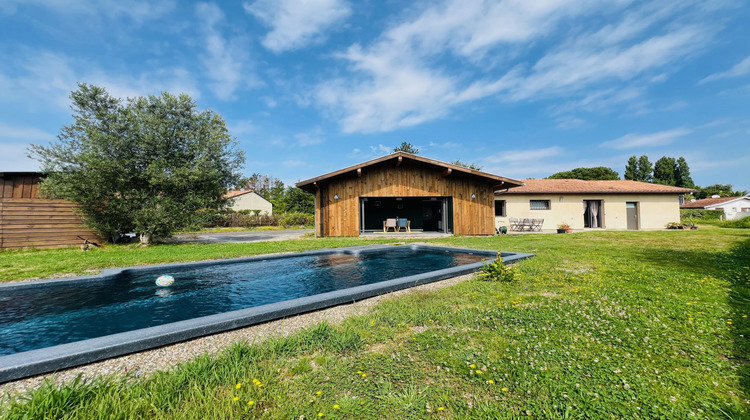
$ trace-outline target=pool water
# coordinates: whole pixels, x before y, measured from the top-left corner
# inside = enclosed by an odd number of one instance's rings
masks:
[[[193,267],[171,267],[164,272],[134,275],[125,273],[112,280],[5,292],[0,297],[0,355],[6,355],[128,331],[309,296],[478,262],[488,257],[466,252],[425,249],[402,246],[384,250],[297,256],[274,259]],[[175,283],[168,287],[156,287],[155,280],[161,274],[174,275]]]

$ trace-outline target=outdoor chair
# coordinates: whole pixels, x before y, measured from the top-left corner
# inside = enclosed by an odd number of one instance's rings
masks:
[[[402,228],[407,232],[410,232],[410,220],[404,218],[401,218],[397,219],[397,225],[396,229],[400,232]]]
[[[519,220],[516,218],[509,218],[510,230],[513,231],[520,231],[521,229],[520,230]]]
[[[536,231],[538,232],[542,230],[542,226],[544,221],[544,219],[532,219],[532,222],[530,230],[532,231]]]
[[[389,218],[384,221],[383,222],[383,232],[387,232],[389,231],[387,230],[392,228],[395,233],[397,229],[397,219],[393,218]]]
[[[531,219],[525,218],[521,223],[521,231],[526,230],[527,230],[531,231],[532,227],[532,224]]]

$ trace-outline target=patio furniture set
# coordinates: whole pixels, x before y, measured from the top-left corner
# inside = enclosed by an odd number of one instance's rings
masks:
[[[410,220],[403,218],[389,218],[383,221],[383,232],[387,232],[391,229],[393,229],[393,232],[401,232],[403,228],[405,232],[411,232],[410,227]]]
[[[532,232],[541,232],[544,219],[530,219],[526,218],[522,219],[514,218],[510,218],[509,221],[511,231],[517,231],[521,232],[525,231]]]

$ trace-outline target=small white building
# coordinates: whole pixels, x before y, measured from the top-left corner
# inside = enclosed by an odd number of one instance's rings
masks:
[[[725,220],[735,220],[750,216],[750,196],[734,197],[720,197],[715,195],[710,198],[689,201],[680,207],[683,209],[695,209],[720,210],[724,212]]]
[[[495,192],[495,202],[496,226],[508,226],[513,230],[514,224],[512,219],[539,221],[538,228],[542,231],[555,231],[560,224],[567,224],[573,229],[644,230],[655,230],[664,229],[669,222],[680,222],[680,203],[684,195],[696,190],[627,180],[530,179],[526,179],[523,186]]]
[[[229,208],[235,211],[245,210],[258,211],[262,214],[270,215],[273,214],[273,204],[252,190],[234,190],[229,192],[224,196],[230,199],[231,205]]]

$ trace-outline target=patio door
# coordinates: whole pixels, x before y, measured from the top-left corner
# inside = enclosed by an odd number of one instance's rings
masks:
[[[626,206],[627,230],[638,230],[638,202],[626,202]]]
[[[584,200],[584,228],[603,228],[603,211],[602,200]]]

